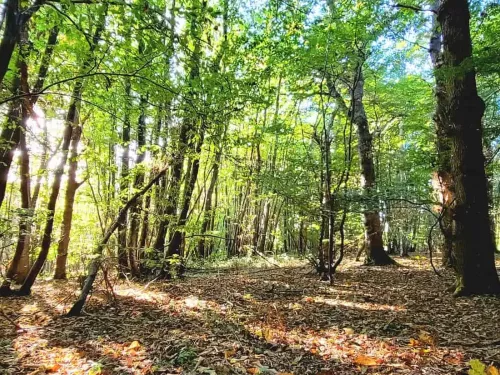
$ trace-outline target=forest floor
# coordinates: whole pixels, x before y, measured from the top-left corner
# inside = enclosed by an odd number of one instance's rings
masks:
[[[452,298],[445,288],[451,281],[451,274],[438,279],[424,259],[398,259],[401,267],[364,267],[352,260],[343,265],[333,285],[323,282],[307,267],[242,270],[231,272],[192,275],[177,281],[143,284],[124,281],[114,285],[114,295],[99,288],[94,291],[84,317],[68,318],[61,316],[71,306],[77,287],[77,283],[48,281],[38,283],[31,297],[0,299],[0,374],[224,374],[443,374],[467,374],[470,359],[478,359],[490,366],[490,374],[495,374],[500,362],[500,299],[490,297]]]

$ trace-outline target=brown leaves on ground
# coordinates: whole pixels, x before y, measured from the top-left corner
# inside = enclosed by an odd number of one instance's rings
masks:
[[[124,283],[115,286],[117,305],[97,288],[87,307],[88,315],[76,318],[65,318],[60,315],[71,306],[76,284],[53,282],[39,283],[31,297],[0,299],[0,308],[9,319],[0,319],[0,374],[209,374],[272,374],[276,375],[329,374],[466,374],[469,369],[468,362],[473,358],[481,360],[488,369],[497,369],[500,359],[500,300],[492,297],[451,298],[443,280],[436,277],[425,263],[403,260],[405,267],[369,268],[351,262],[343,266],[333,286],[319,281],[307,268],[247,271],[237,274],[194,276],[175,282],[148,284]]]

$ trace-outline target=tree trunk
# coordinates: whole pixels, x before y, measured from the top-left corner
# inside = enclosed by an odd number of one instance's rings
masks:
[[[20,143],[19,142],[20,160],[20,186],[22,206],[22,212],[20,220],[18,242],[17,241],[16,252],[18,247],[22,253],[17,265],[14,278],[17,283],[23,283],[29,271],[29,248],[30,222],[32,217],[32,213],[30,197],[30,162],[29,151],[26,142],[26,124],[25,120],[29,117],[27,110],[23,108],[23,122],[23,126]],[[14,260],[12,265],[15,265]]]
[[[182,233],[179,229],[183,228],[187,221],[190,204],[197,178],[199,170],[200,162],[199,158],[204,137],[204,130],[202,126],[199,142],[198,142],[194,150],[195,159],[192,163],[191,171],[185,185],[182,209],[181,209],[175,231],[170,241],[167,254],[170,256],[175,255],[181,255],[180,247],[182,240]]]
[[[22,205],[22,211],[20,214],[19,233],[15,251],[13,258],[6,272],[5,278],[0,289],[0,296],[6,296],[12,294],[10,287],[12,280],[23,282],[26,277],[29,266],[29,254],[26,250],[25,243],[28,237],[28,231],[30,216],[30,186],[29,163],[29,157],[26,142],[25,128],[21,132],[20,148],[21,152],[20,161],[20,186]]]
[[[218,178],[221,158],[222,154],[222,146],[221,144],[215,156],[210,184],[206,193],[206,200],[204,210],[204,214],[201,229],[201,236],[205,235],[209,228],[214,216],[212,204],[213,200],[213,195]],[[198,255],[203,258],[206,258],[209,254],[205,238],[202,236],[198,243]]]
[[[437,110],[433,117],[436,129],[437,165],[437,189],[438,189],[443,212],[442,219],[440,227],[444,238],[444,244],[442,261],[442,265],[446,267],[453,266],[452,248],[453,244],[452,237],[452,212],[450,207],[454,199],[452,174],[451,169],[451,145],[450,140],[451,128],[449,123],[440,114]],[[436,13],[433,16],[432,29],[432,33],[429,46],[429,51],[435,74],[435,94],[438,105],[443,105],[446,100],[446,88],[444,76],[438,73],[443,62],[442,49],[442,38],[437,18],[437,13],[439,6],[439,1],[436,2],[433,8]]]
[[[7,120],[0,135],[2,146],[0,150],[0,207],[1,207],[4,199],[8,180],[8,176],[16,148],[18,147],[21,135],[21,128],[19,125],[22,115],[21,111],[22,99],[17,99],[10,102],[7,115]],[[18,95],[21,93],[20,82],[20,78],[18,75],[14,80],[12,91],[13,95]],[[20,61],[18,61],[18,66],[19,68]]]
[[[128,178],[129,174],[129,161],[130,139],[130,131],[131,125],[130,121],[131,99],[131,86],[130,79],[127,78],[125,85],[126,104],[125,115],[122,132],[122,152],[121,161],[120,192],[121,200],[123,204],[128,200],[129,188],[129,182]],[[124,277],[125,272],[128,270],[127,234],[127,213],[120,218],[118,233],[118,264],[120,277]]]
[[[4,32],[0,44],[0,86],[2,85],[4,77],[7,72],[12,55],[19,38],[19,34],[22,28],[20,22],[20,17],[19,0],[9,0],[2,6],[6,7],[5,24]]]
[[[73,129],[78,122],[79,113],[81,102],[81,98],[84,86],[84,79],[82,78],[75,82],[68,111],[66,116],[61,149],[61,159],[54,173],[54,180],[52,184],[51,191],[47,207],[47,217],[42,239],[41,249],[39,254],[29,273],[19,291],[19,295],[30,295],[32,287],[46,260],[50,248],[54,222],[55,211],[57,200],[60,190],[65,165],[67,161],[70,143],[72,137]],[[94,33],[89,53],[82,66],[82,72],[87,69],[92,60],[93,54],[105,25],[105,21],[108,5],[104,4],[102,14]]]
[[[52,184],[51,191],[47,207],[47,217],[42,239],[41,249],[39,254],[19,292],[20,295],[29,295],[32,287],[46,260],[51,244],[51,238],[53,229],[55,212],[56,205],[60,190],[64,169],[68,156],[69,148],[74,125],[78,120],[78,115],[81,93],[83,85],[83,81],[78,81],[75,85],[70,106],[66,118],[61,151],[62,155],[59,163],[54,173],[54,180]]]
[[[142,197],[140,197],[130,209],[130,229],[128,245],[128,249],[129,261],[132,275],[136,277],[140,276],[139,266],[137,262],[137,252],[141,215]],[[138,120],[137,137],[137,153],[135,165],[137,170],[133,186],[134,190],[142,186],[145,177],[142,164],[145,158],[145,152],[143,148],[146,142],[146,120],[145,109],[147,101],[146,96],[141,96],[141,113]]]
[[[367,240],[365,264],[384,265],[394,264],[394,262],[386,253],[383,246],[382,231],[379,213],[376,202],[370,202],[375,199],[373,195],[373,191],[375,187],[375,173],[373,160],[372,143],[372,135],[369,130],[368,121],[364,107],[363,100],[364,80],[361,65],[355,77],[356,82],[352,94],[353,101],[352,106],[352,118],[357,127],[358,137],[358,146],[361,168],[362,187],[371,207],[367,208],[364,213],[365,239]]]
[[[79,118],[77,118],[72,132],[71,147],[69,158],[68,180],[65,195],[65,200],[63,218],[61,229],[61,237],[58,244],[55,273],[54,275],[54,279],[66,279],[67,277],[66,267],[70,238],[72,224],[74,203],[77,189],[82,185],[76,181],[76,174],[78,166],[78,147],[82,131],[82,127],[78,123]]]
[[[453,215],[453,250],[456,263],[457,281],[455,295],[486,294],[496,294],[500,292],[500,284],[494,262],[495,245],[492,237],[488,205],[487,187],[482,144],[482,125],[481,121],[485,108],[483,100],[478,96],[474,68],[469,63],[472,57],[472,47],[469,24],[470,13],[467,0],[442,0],[438,12],[438,18],[443,38],[443,70],[446,69],[446,95],[438,102],[437,115],[451,125],[453,130],[450,135],[451,153],[451,168],[454,185],[455,199],[452,209]],[[454,76],[449,76],[451,70]]]
[[[380,265],[388,265],[396,263],[386,253],[383,246],[382,230],[379,213],[373,192],[375,185],[375,173],[372,148],[372,135],[369,129],[368,121],[363,102],[364,80],[361,63],[359,63],[355,71],[353,88],[351,90],[351,99],[352,97],[351,109],[348,108],[335,86],[332,77],[327,76],[327,82],[330,93],[337,101],[340,108],[344,113],[357,127],[358,139],[358,148],[361,170],[361,182],[363,190],[368,202],[368,207],[365,208],[363,222],[365,229],[365,239],[366,243],[365,250],[366,255],[365,264]]]

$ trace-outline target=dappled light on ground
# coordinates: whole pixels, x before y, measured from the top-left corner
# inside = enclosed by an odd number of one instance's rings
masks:
[[[33,296],[0,300],[1,308],[12,322],[4,318],[0,322],[0,374],[250,374],[254,373],[285,374],[455,374],[467,372],[469,359],[476,358],[488,363],[498,363],[500,356],[498,348],[500,301],[493,297],[453,298],[445,290],[450,274],[444,280],[436,277],[424,262],[401,260],[405,267],[369,268],[347,262],[332,285],[322,282],[306,267],[290,269],[246,270],[220,275],[207,275],[168,282],[144,284],[125,282],[115,285],[113,293],[102,286],[96,287],[86,309],[87,315],[76,318],[62,318],[61,313],[68,310],[77,290],[76,283],[45,282],[38,285]]]

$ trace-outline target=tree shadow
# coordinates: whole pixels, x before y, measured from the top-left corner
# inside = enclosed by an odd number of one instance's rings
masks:
[[[92,297],[84,317],[66,318],[61,316],[61,299],[55,302],[52,295],[38,293],[48,286],[42,285],[32,297],[17,300],[20,309],[35,303],[50,317],[46,323],[26,318],[37,329],[20,334],[12,340],[11,351],[21,356],[16,365],[6,364],[10,373],[27,374],[36,366],[44,365],[58,373],[76,368],[87,374],[92,367],[104,374],[191,373],[244,374],[255,368],[267,368],[286,373],[303,374],[404,373],[420,374],[454,373],[465,367],[467,358],[487,358],[492,347],[471,349],[462,343],[495,336],[500,329],[497,320],[491,320],[500,310],[498,299],[483,297],[453,299],[445,290],[445,285],[427,270],[413,269],[405,271],[395,268],[360,268],[347,270],[339,274],[333,286],[318,281],[316,277],[305,272],[280,270],[263,273],[189,278],[168,283],[155,283],[148,285],[126,283],[115,286],[119,305],[113,305],[97,293]]]

